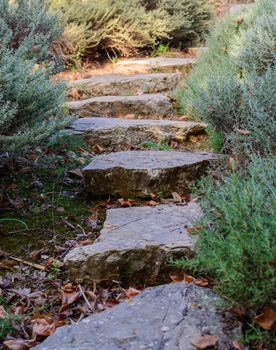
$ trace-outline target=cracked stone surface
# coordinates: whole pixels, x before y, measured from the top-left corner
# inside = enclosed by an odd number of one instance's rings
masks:
[[[199,287],[192,284],[176,283],[146,289],[138,296],[99,314],[93,315],[76,324],[58,329],[56,333],[35,348],[35,350],[135,350],[143,349],[148,350],[196,350],[190,342],[197,337],[208,334],[218,337],[217,350],[224,350],[229,349],[234,337],[241,335],[240,324],[231,319],[232,331],[224,332],[225,320],[216,308],[222,300],[210,290]]]
[[[112,75],[94,76],[90,78],[73,81],[69,82],[71,87],[76,87],[91,96],[120,95],[135,95],[143,93],[155,93],[173,90],[177,85],[181,78],[181,73],[153,73],[151,74],[120,75]]]
[[[94,97],[87,99],[69,102],[68,105],[70,111],[84,117],[88,116],[92,113],[100,114],[114,117],[132,115],[142,117],[164,117],[174,115],[173,107],[169,97],[162,94],[143,94],[145,95],[129,96],[108,96]]]
[[[200,177],[205,174],[207,168],[210,163],[215,160],[215,156],[206,152],[150,151],[127,151],[95,156],[90,164],[82,170],[86,190],[94,195],[112,195],[124,197],[134,197],[147,198],[153,193],[162,192],[163,196],[170,196],[172,192],[177,192],[181,194],[189,192],[191,188]]]
[[[120,145],[137,145],[149,140],[158,142],[163,141],[167,142],[174,141],[182,144],[189,141],[190,136],[195,135],[204,134],[207,125],[203,123],[172,120],[132,119],[106,118],[90,117],[92,118],[81,118],[74,121],[71,127],[72,131],[85,133],[87,142],[91,145],[97,144],[106,147]]]
[[[107,211],[107,217],[99,238],[94,244],[75,248],[65,256],[65,264],[71,279],[78,283],[108,282],[113,280],[126,281],[154,282],[166,268],[166,263],[169,257],[175,258],[192,255],[194,245],[197,238],[187,232],[187,228],[194,225],[201,215],[201,210],[198,204],[192,202],[186,205],[162,205],[154,207],[138,207],[111,209]]]
[[[174,72],[180,72],[183,74],[188,74],[195,64],[196,62],[196,58],[177,58],[155,57],[150,58],[136,59],[123,60],[118,62],[115,69],[120,70],[125,69],[127,73],[127,69],[139,71],[144,72],[165,72],[169,73]]]

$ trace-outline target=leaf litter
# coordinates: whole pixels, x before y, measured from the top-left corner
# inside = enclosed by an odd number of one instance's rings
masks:
[[[81,185],[81,174],[77,164],[73,164],[75,170],[67,171],[66,165],[69,161],[69,154],[61,148],[57,152],[50,149],[38,149],[24,158],[9,160],[0,169],[3,174],[0,192],[0,209],[6,217],[11,217],[11,222],[1,224],[5,240],[7,236],[15,240],[19,250],[0,251],[0,328],[2,320],[9,324],[8,336],[0,333],[0,349],[21,350],[29,349],[39,343],[61,326],[78,321],[94,313],[100,312],[138,294],[143,287],[133,286],[127,289],[121,287],[120,282],[116,281],[103,288],[95,284],[88,286],[72,284],[69,280],[63,264],[63,258],[72,248],[82,245],[92,244],[98,236],[103,220],[103,212],[107,209],[134,205],[131,199],[117,201],[110,198],[92,203],[86,207],[87,214],[86,219],[82,217],[73,217],[68,213],[67,207],[59,200],[64,197],[73,197],[83,192]],[[61,240],[57,239],[58,233],[54,228],[15,226],[13,222],[19,222],[18,218],[25,220],[25,215],[41,215],[41,221],[48,212],[57,213],[54,224],[59,224],[66,232],[70,232],[71,238],[66,236]],[[39,176],[39,160],[45,156],[54,160],[47,165],[49,172],[53,171],[53,178],[61,165],[62,168],[61,184],[46,190],[44,179],[49,175]],[[18,235],[24,236],[24,243],[21,248],[18,239]],[[96,152],[101,152],[105,149],[95,146]],[[34,236],[36,244],[31,243]],[[24,175],[24,190],[22,185]],[[88,157],[92,155],[86,152]],[[50,199],[55,197],[55,201]]]

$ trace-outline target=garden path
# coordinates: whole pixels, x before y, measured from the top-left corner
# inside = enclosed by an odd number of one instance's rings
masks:
[[[89,145],[119,148],[118,152],[95,156],[89,165],[82,170],[86,190],[94,196],[108,195],[126,198],[145,198],[158,194],[163,203],[155,206],[108,209],[106,221],[99,238],[94,244],[75,248],[66,256],[65,263],[72,281],[87,284],[94,282],[101,284],[109,283],[115,280],[124,283],[136,283],[158,284],[167,270],[167,259],[192,255],[197,237],[192,234],[192,228],[201,215],[201,210],[197,202],[186,202],[181,195],[187,195],[195,182],[205,173],[208,166],[215,160],[215,156],[202,150],[191,151],[193,137],[199,140],[205,132],[206,124],[184,120],[178,116],[171,93],[195,63],[195,59],[155,59],[121,62],[120,67],[147,66],[147,74],[125,75],[108,75],[71,82],[71,101],[68,107],[80,117],[72,123],[69,133],[83,133]],[[182,282],[147,289],[138,296],[100,314],[93,315],[76,324],[59,329],[43,343],[36,347],[37,350],[79,350],[146,349],[193,350],[207,344],[222,350],[229,346],[231,337],[224,330],[224,318],[216,311],[216,304],[221,300],[209,289]],[[149,142],[170,145],[177,144],[179,149],[155,150],[135,150],[135,146]],[[235,325],[230,333],[240,333],[239,325]],[[163,199],[173,194],[174,202]]]

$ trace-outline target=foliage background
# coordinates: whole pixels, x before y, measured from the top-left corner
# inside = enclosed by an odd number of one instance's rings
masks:
[[[0,5],[0,34],[1,38],[0,51],[0,149],[4,151],[21,152],[25,149],[35,146],[44,140],[55,131],[63,127],[68,121],[64,116],[65,86],[61,83],[55,83],[49,78],[53,72],[53,56],[49,53],[51,47],[62,31],[58,21],[57,17],[48,14],[48,9],[42,0],[22,0],[12,3],[7,0],[3,0]]]
[[[211,9],[204,0],[158,0],[154,1],[142,0],[96,0],[92,1],[86,0],[50,0],[52,11],[59,13],[66,30],[59,43],[59,48],[65,58],[76,64],[84,60],[107,54],[111,57],[136,55],[139,50],[152,50],[159,44],[163,42],[169,42],[173,45],[186,47],[190,45],[197,45],[202,41],[204,33],[209,29],[211,14]]]
[[[233,150],[236,154],[248,151],[268,152],[275,148],[276,122],[276,110],[275,97],[276,52],[275,48],[276,36],[276,3],[271,0],[263,0],[256,3],[252,10],[239,16],[225,17],[212,31],[207,42],[208,50],[202,54],[196,68],[187,80],[185,89],[179,91],[177,95],[183,112],[195,118],[207,121],[215,130],[223,135],[225,150]],[[248,136],[241,135],[240,130],[248,131]]]

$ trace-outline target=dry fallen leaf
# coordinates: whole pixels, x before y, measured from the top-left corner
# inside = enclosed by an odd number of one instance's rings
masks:
[[[104,307],[107,308],[111,308],[121,303],[120,302],[119,300],[108,300],[104,303]]]
[[[70,283],[69,283],[62,287],[61,298],[62,296],[62,305],[60,309],[60,312],[64,311],[80,297],[80,292],[78,288]]]
[[[151,193],[150,195],[152,200],[157,201],[158,203],[159,199],[159,198],[157,194]]]
[[[266,307],[265,309],[264,307],[263,313],[259,315],[254,318],[255,322],[262,328],[268,330],[272,330],[276,324],[276,313],[272,308]]]
[[[182,198],[177,192],[173,192],[172,194],[173,200],[175,203],[181,203],[182,202]]]
[[[135,296],[141,293],[140,292],[140,291],[134,288],[131,287],[129,288],[126,290],[125,289],[125,294],[127,298],[130,298]]]
[[[187,283],[193,283],[195,280],[196,279],[192,276],[185,274],[184,273],[183,281]]]
[[[118,198],[118,203],[123,207],[131,207],[135,202],[135,201],[130,199],[126,200],[124,198],[120,198],[119,200]]]
[[[80,90],[76,88],[71,88],[69,92],[69,97],[74,99],[77,100],[81,99],[83,96],[83,92]]]
[[[193,283],[201,287],[206,287],[209,285],[209,281],[207,279],[203,278],[201,278],[197,279],[192,276],[185,274],[183,276],[175,275],[171,275],[170,278],[173,283],[180,282]]]
[[[87,240],[82,240],[78,242],[80,246],[81,245],[82,246],[89,245],[93,244],[93,240],[89,239],[85,239]]]
[[[179,148],[179,144],[176,142],[175,141],[171,141],[170,143],[170,147],[173,149],[178,149]]]
[[[210,335],[203,335],[205,336],[200,336],[192,340],[191,343],[194,346],[198,349],[201,350],[201,349],[205,349],[209,347],[213,347],[217,345],[218,341],[218,337]]]
[[[238,341],[233,341],[232,345],[234,349],[240,350],[244,350],[245,349],[244,345],[243,345]]]
[[[34,346],[36,344],[36,340],[35,339],[31,340],[19,339],[11,339],[13,340],[8,340],[3,342],[3,343],[6,347],[9,350],[27,350]]]
[[[1,304],[0,307],[0,319],[5,319],[6,315],[6,312],[3,306]]]
[[[180,116],[179,120],[182,121],[186,121],[190,120],[190,117],[187,115],[184,115]]]
[[[202,226],[194,226],[192,227],[186,228],[186,231],[190,234],[197,234],[199,230],[200,231],[202,228]]]
[[[106,151],[106,149],[97,144],[95,144],[92,148],[93,152],[97,154],[98,154],[102,153]]]
[[[95,229],[96,227],[97,229],[99,214],[97,210],[98,209],[91,209],[90,211],[92,214],[85,222],[86,225],[90,227]]]
[[[246,310],[240,307],[234,307],[230,309],[230,311],[239,317],[241,317],[241,318],[246,316]]]
[[[170,278],[171,279],[173,283],[180,282],[193,283],[197,280],[194,277],[186,274],[182,275],[184,276],[175,275],[171,275]]]
[[[200,279],[196,279],[194,282],[195,285],[202,287],[207,287],[209,284],[208,280],[204,278],[198,278]]]
[[[45,337],[49,336],[55,332],[56,328],[55,324],[53,323],[49,323],[49,321],[44,318],[38,318],[34,320],[33,321],[33,331],[34,335]]]
[[[159,203],[153,200],[149,201],[146,203],[146,205],[151,206],[155,206],[159,205]]]
[[[11,260],[6,259],[8,260],[4,260],[0,261],[0,269],[5,269],[10,270],[14,268],[14,266],[18,265],[19,264],[15,261]]]
[[[30,254],[31,259],[33,260],[37,260],[41,258],[41,255],[43,251],[43,249],[39,249],[41,250],[32,251]]]
[[[181,276],[174,275],[170,275],[170,278],[173,283],[182,282],[183,281],[183,277]]]
[[[14,200],[8,197],[7,197],[10,204],[16,209],[22,209],[25,205],[23,200],[19,198],[14,199]]]

